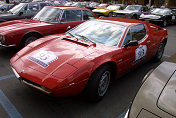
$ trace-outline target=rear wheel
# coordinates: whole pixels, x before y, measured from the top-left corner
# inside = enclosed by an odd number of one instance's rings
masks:
[[[163,27],[166,27],[167,25],[167,21],[165,19],[163,22]]]
[[[108,15],[108,17],[112,17],[114,15],[110,12]]]
[[[97,69],[90,78],[86,87],[85,94],[88,99],[88,100],[93,101],[98,101],[102,99],[105,95],[106,94],[110,83],[111,77],[112,75],[111,70],[109,65],[103,65],[103,66]]]
[[[164,52],[164,48],[165,46],[163,42],[162,42],[159,47],[157,52],[154,58],[156,62],[157,61],[160,61],[162,57]]]

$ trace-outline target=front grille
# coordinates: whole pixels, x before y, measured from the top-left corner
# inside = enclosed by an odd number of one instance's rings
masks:
[[[22,78],[20,78],[23,83],[31,87],[43,92],[47,94],[52,94],[51,90],[48,89],[43,86],[40,85],[36,83],[26,79]]]

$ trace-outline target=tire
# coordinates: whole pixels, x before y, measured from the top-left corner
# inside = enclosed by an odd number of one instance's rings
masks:
[[[108,17],[112,17],[114,15],[110,12],[108,15]]]
[[[105,95],[106,94],[109,87],[110,82],[112,74],[111,69],[109,65],[104,65],[102,66],[95,71],[90,78],[87,84],[85,92],[85,95],[89,101],[97,102],[101,100]]]
[[[134,19],[137,19],[137,15],[134,15],[130,18]]]
[[[165,46],[163,42],[162,42],[159,47],[155,56],[154,57],[155,62],[156,61],[160,61],[162,57],[164,52],[164,48]]]
[[[40,39],[40,36],[36,34],[31,34],[24,36],[24,37],[20,45],[21,45],[20,48],[24,48],[26,46],[30,43],[38,39],[39,37]]]
[[[161,26],[166,27],[167,25],[167,21],[165,19],[163,22],[163,25]]]

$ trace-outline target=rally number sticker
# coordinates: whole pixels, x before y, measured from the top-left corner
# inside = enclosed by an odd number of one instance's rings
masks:
[[[147,50],[147,46],[145,45],[140,45],[135,51],[135,62],[145,57],[146,55]]]
[[[58,58],[53,52],[49,51],[40,50],[35,54],[33,55],[28,57],[28,59],[29,59],[34,62],[42,66],[42,67],[46,67],[45,68],[49,66],[49,62],[50,63],[58,59]]]

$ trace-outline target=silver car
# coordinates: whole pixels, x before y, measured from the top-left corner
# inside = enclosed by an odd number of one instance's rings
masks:
[[[130,18],[134,19],[138,19],[141,14],[144,13],[148,13],[149,11],[149,10],[146,6],[138,5],[129,5],[123,10],[118,10],[113,12],[113,16],[116,17]]]
[[[153,72],[146,75],[144,79],[144,83],[143,83],[135,97],[130,109],[126,110],[128,111],[117,118],[161,118],[175,118],[176,116],[176,63],[168,62],[164,62],[158,66]]]

